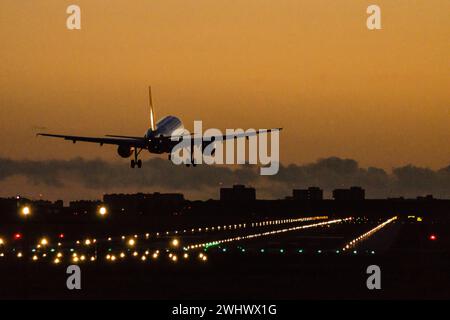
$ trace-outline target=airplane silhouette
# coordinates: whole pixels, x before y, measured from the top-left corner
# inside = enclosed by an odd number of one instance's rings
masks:
[[[81,142],[97,143],[101,145],[107,144],[118,146],[117,153],[123,158],[128,158],[134,154],[134,158],[131,161],[131,168],[142,168],[142,160],[138,158],[142,150],[147,150],[151,153],[158,154],[168,153],[169,157],[174,146],[178,144],[180,139],[189,136],[193,141],[199,137],[191,135],[185,135],[183,123],[179,118],[170,115],[164,117],[156,123],[156,119],[152,99],[151,87],[149,87],[150,123],[150,127],[142,137],[119,135],[106,135],[103,137],[91,137],[41,133],[36,134],[40,136],[59,138],[70,141],[74,143]],[[248,133],[244,132],[221,136],[223,140],[240,138],[253,136],[262,133],[269,133],[276,130],[281,130],[282,128],[270,129],[257,130]],[[215,141],[214,136],[205,141],[201,140],[203,148]],[[194,162],[192,166],[197,166]]]

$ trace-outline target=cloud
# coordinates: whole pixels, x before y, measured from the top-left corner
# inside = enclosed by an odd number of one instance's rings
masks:
[[[369,197],[415,196],[431,193],[438,197],[450,198],[450,166],[437,170],[409,165],[392,169],[391,173],[376,167],[361,168],[355,160],[330,157],[312,163],[301,165],[281,165],[279,173],[274,176],[260,176],[258,167],[251,166],[212,166],[200,165],[195,168],[187,168],[183,166],[177,166],[166,160],[155,158],[145,161],[142,169],[131,169],[122,162],[109,162],[101,160],[89,160],[78,158],[67,160],[44,160],[40,161],[24,160],[15,160],[0,158],[0,183],[11,177],[24,177],[32,184],[56,188],[63,188],[69,184],[76,183],[87,189],[104,191],[113,190],[143,189],[164,190],[194,191],[198,194],[202,192],[209,196],[212,190],[216,190],[221,186],[229,186],[237,183],[256,186],[259,197],[278,198],[290,195],[292,188],[299,188],[311,186],[318,186],[329,192],[336,188],[347,187],[355,185],[365,187]]]

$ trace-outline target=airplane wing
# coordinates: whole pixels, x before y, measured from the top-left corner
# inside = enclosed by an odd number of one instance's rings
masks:
[[[246,138],[264,133],[270,133],[276,131],[280,131],[283,129],[281,128],[274,128],[272,129],[265,129],[255,130],[247,132],[240,132],[228,135],[222,135],[222,140],[234,139],[241,138]],[[205,138],[207,142],[208,140],[209,142],[208,137],[201,137],[192,134],[190,135],[183,135],[168,137],[166,138],[172,139],[170,138],[178,139],[190,136],[192,138],[191,139],[195,140],[199,139],[205,141]]]
[[[54,134],[38,133],[37,136],[43,136],[48,137],[59,138],[70,141],[74,143],[79,142],[84,142],[97,143],[101,145],[105,144],[116,145],[128,145],[133,146],[139,148],[144,148],[148,145],[144,138],[120,138],[106,137],[108,138],[102,137],[88,137],[78,136],[60,135]]]

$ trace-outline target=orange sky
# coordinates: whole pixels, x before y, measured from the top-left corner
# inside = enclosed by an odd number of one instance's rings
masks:
[[[450,73],[450,0],[408,0],[384,1],[336,0],[153,0],[113,1],[88,0],[82,1],[38,0],[31,1],[1,0],[0,5],[0,156],[18,159],[68,158],[78,156],[117,160],[115,148],[35,138],[34,134],[46,127],[49,132],[87,135],[120,134],[142,135],[148,126],[147,85],[152,83],[157,115],[177,114],[190,129],[194,120],[204,120],[204,127],[232,128],[239,127],[250,128],[284,127],[281,137],[281,160],[286,163],[304,163],[332,155],[356,159],[363,166],[373,165],[387,169],[409,163],[436,168],[448,165],[450,160]],[[368,31],[365,25],[367,6],[373,3],[381,5],[383,31]],[[82,12],[82,31],[66,30],[66,7],[73,3],[80,5]]]

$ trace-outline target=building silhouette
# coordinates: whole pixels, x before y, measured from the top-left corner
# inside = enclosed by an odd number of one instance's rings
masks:
[[[347,201],[364,200],[365,198],[365,190],[360,187],[354,186],[348,189],[337,189],[333,190],[333,198],[336,200],[343,200]]]
[[[256,192],[255,188],[250,187],[246,187],[243,185],[235,185],[231,188],[221,188],[220,191],[220,200],[222,201],[245,202],[251,202],[256,200]]]
[[[315,187],[310,187],[307,189],[293,189],[293,195],[292,199],[295,200],[323,200],[323,191],[321,188]]]

